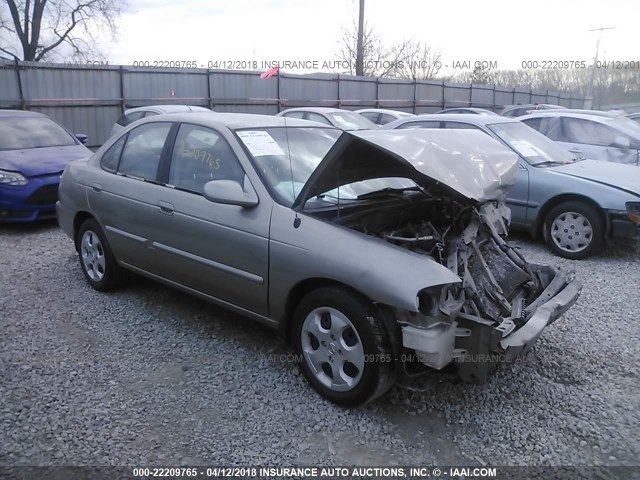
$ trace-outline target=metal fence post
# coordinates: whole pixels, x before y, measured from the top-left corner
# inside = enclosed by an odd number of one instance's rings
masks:
[[[445,82],[443,79],[441,83],[442,93],[442,98],[441,107],[439,108],[443,109],[446,108],[446,97],[445,90],[446,92]]]
[[[122,114],[126,109],[126,102],[124,88],[124,69],[122,65],[120,65],[119,70],[120,95]]]
[[[379,77],[376,77],[376,108],[379,108],[380,106],[379,86]]]
[[[413,80],[414,93],[413,91],[413,114],[416,114],[417,110],[417,80],[415,77]]]
[[[281,112],[282,105],[281,90],[281,74],[279,70],[278,71],[276,75],[277,87],[277,97],[278,113]]]
[[[22,83],[20,72],[20,64],[17,58],[15,58],[14,61],[15,68],[17,79],[17,84],[19,92],[20,106],[21,109],[24,110],[26,109],[26,102],[24,96],[23,88]]]
[[[340,87],[340,75],[338,72],[336,79],[337,77],[337,108],[341,108],[341,104]]]
[[[205,74],[206,75],[207,83],[207,92],[208,108],[213,111],[213,107],[211,91],[211,85],[210,70],[208,67],[207,70]]]

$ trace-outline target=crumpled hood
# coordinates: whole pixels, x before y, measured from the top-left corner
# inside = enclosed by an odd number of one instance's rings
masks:
[[[90,157],[93,153],[83,145],[73,145],[69,146],[59,146],[27,149],[21,150],[0,150],[0,169],[16,171],[28,177],[32,176],[52,174],[63,171],[66,165],[71,161]]]
[[[311,175],[293,204],[294,208],[302,206],[310,198],[343,185],[374,178],[397,177],[406,177],[425,187],[443,185],[466,199],[474,200],[480,203],[503,198],[515,182],[518,170],[517,155],[483,132],[468,130],[424,129],[404,129],[349,132],[344,132]]]
[[[636,166],[597,160],[584,160],[573,163],[560,166],[550,167],[553,171],[589,180],[640,195],[640,168]]]

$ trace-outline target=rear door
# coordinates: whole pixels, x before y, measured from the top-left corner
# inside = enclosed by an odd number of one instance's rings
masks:
[[[218,299],[260,314],[267,315],[268,259],[268,240],[272,199],[261,198],[257,206],[250,208],[213,203],[203,197],[204,184],[213,180],[231,180],[243,184],[245,172],[237,156],[244,154],[238,145],[234,151],[229,140],[236,144],[232,136],[225,138],[222,132],[203,126],[181,123],[161,175],[164,185],[153,215],[155,227],[153,247],[165,278]]]
[[[146,123],[135,128],[116,142],[101,158],[101,172],[89,181],[88,198],[89,204],[102,226],[117,259],[129,265],[151,272],[157,271],[150,249],[154,228],[154,215],[161,187],[157,183],[160,159],[165,148],[173,124],[168,122]]]

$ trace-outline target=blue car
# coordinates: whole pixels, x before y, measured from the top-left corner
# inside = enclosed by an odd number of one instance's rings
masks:
[[[0,110],[0,222],[29,222],[41,219],[54,218],[60,177],[66,165],[71,161],[88,157],[93,153],[82,144],[86,139],[85,135],[74,136],[61,126],[45,115],[34,112],[11,110]]]

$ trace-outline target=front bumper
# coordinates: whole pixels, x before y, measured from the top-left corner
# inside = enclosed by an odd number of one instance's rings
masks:
[[[568,281],[567,275],[563,273],[558,273],[552,282],[540,296],[544,298],[551,297],[546,302],[537,307],[532,317],[520,328],[503,338],[500,342],[500,346],[509,361],[520,355],[526,353],[537,340],[546,326],[550,325],[561,316],[577,301],[582,289],[582,283],[577,280]]]
[[[640,225],[633,222],[628,218],[626,214],[616,214],[614,215],[610,214],[608,219],[610,235],[610,239],[615,242],[627,243],[637,241],[640,237]]]
[[[17,222],[32,222],[38,220],[51,219],[56,217],[55,205],[57,198],[57,192],[60,180],[60,174],[35,177],[30,177],[27,185],[23,186],[0,185],[0,223]]]

